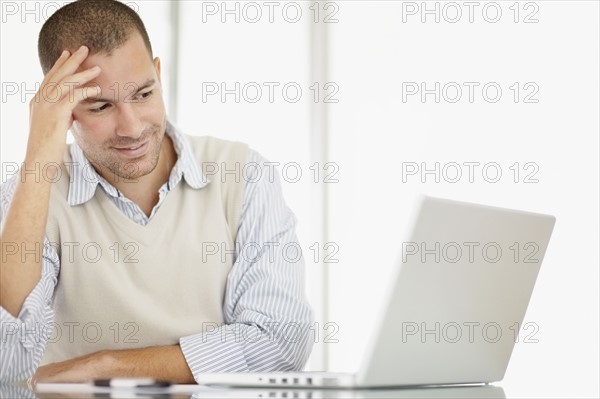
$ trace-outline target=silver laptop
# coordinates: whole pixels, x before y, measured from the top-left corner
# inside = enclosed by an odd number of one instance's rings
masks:
[[[379,311],[373,334],[358,372],[354,374],[323,372],[234,373],[207,373],[199,376],[199,383],[231,386],[266,387],[372,388],[377,387],[423,386],[488,383],[503,380],[516,340],[522,339],[519,334],[533,289],[555,222],[554,216],[422,196],[409,237],[400,244],[401,252],[383,306]]]

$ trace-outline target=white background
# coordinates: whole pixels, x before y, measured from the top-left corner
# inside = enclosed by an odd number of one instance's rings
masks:
[[[307,259],[307,292],[318,313],[321,334],[308,368],[355,371],[372,330],[373,318],[396,258],[416,196],[420,193],[556,215],[557,223],[524,321],[537,324],[536,343],[517,343],[503,385],[508,397],[598,397],[598,291],[599,4],[595,1],[478,2],[469,22],[469,8],[463,3],[427,2],[427,9],[439,8],[439,23],[433,14],[422,15],[422,2],[380,1],[295,2],[302,8],[302,16],[293,24],[295,6],[283,15],[281,2],[269,22],[268,8],[258,1],[263,18],[251,24],[256,12],[239,2],[240,20],[236,23],[234,14],[222,15],[221,2],[210,3],[220,8],[215,16],[203,12],[203,2],[181,2],[179,61],[169,59],[173,31],[166,1],[134,2],[145,21],[157,56],[161,56],[167,97],[173,92],[169,75],[178,74],[177,96],[166,99],[176,123],[188,134],[214,136],[244,141],[274,162],[301,164],[303,175],[298,183],[284,182],[285,197],[299,219],[298,231]],[[1,61],[1,157],[4,181],[6,164],[23,160],[28,130],[28,103],[35,83],[43,79],[37,58],[37,35],[45,19],[63,2],[2,2]],[[498,165],[503,175],[497,183],[488,182],[495,174],[483,174],[480,165],[469,182],[465,166],[461,180],[451,183],[454,172],[436,182],[433,175],[402,176],[402,168],[411,162],[431,168],[471,162]],[[254,82],[264,87],[261,100],[251,103],[256,93],[249,91],[236,102],[234,96],[206,95],[205,86],[224,82],[228,89]],[[324,150],[326,159],[339,167],[322,204],[323,174],[316,185],[310,165]],[[464,89],[456,104],[449,101],[457,95],[450,84],[436,104],[434,94],[406,96],[403,86],[425,82],[427,90],[453,82]],[[302,95],[295,104],[285,99],[280,88],[290,81],[302,88]],[[315,140],[315,110],[325,110],[324,141]],[[497,103],[483,97],[482,87],[489,82],[499,86],[503,92]],[[324,57],[314,50],[316,33],[327,31],[329,48]],[[339,246],[334,263],[323,264],[323,246],[327,241]],[[325,322],[337,323],[336,343],[323,344]],[[318,102],[314,102],[314,70],[322,71]],[[318,262],[314,262],[310,244],[323,239]],[[278,82],[273,101],[269,102],[266,82]],[[471,103],[465,81],[478,85]],[[325,103],[323,96],[331,93],[336,103]],[[515,102],[515,81],[519,84],[520,98]],[[515,180],[514,163],[519,162],[519,177]],[[325,297],[319,289],[324,282],[328,284]],[[329,210],[324,219],[314,210]],[[496,8],[503,13],[494,24]],[[523,98],[537,89],[529,101]]]

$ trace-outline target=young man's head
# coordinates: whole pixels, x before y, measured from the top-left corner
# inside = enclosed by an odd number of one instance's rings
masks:
[[[65,49],[73,53],[82,46],[89,47],[89,55],[76,72],[82,71],[97,65],[101,67],[100,75],[85,86],[100,86],[101,94],[96,98],[82,102],[74,109],[72,131],[77,142],[87,157],[105,177],[110,174],[133,180],[154,171],[158,161],[166,126],[166,116],[160,81],[160,62],[158,58],[153,59],[152,48],[144,25],[137,13],[127,5],[113,0],[78,0],[59,9],[46,21],[40,33],[38,44],[40,62],[45,75],[49,71]]]

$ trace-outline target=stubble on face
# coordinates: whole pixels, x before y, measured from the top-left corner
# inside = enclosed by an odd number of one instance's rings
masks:
[[[138,139],[124,138],[111,139],[99,144],[91,142],[86,140],[87,135],[81,133],[74,135],[78,138],[77,142],[88,160],[104,178],[111,181],[115,178],[119,178],[130,181],[134,181],[153,172],[156,168],[159,160],[166,128],[166,118],[162,125],[154,125],[144,131]],[[146,142],[147,140],[149,145],[147,153],[141,157],[136,159],[124,159],[114,147],[124,148],[125,147],[134,147]],[[107,173],[111,175],[107,177]]]

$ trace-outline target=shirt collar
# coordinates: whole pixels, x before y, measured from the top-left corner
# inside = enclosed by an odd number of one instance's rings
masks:
[[[85,156],[82,150],[77,143],[70,144],[70,151],[72,163],[66,165],[72,173],[70,182],[68,198],[68,203],[72,206],[80,205],[88,201],[93,197],[99,184],[109,195],[116,197],[122,197],[122,194],[112,185],[97,173]],[[183,178],[188,185],[194,189],[199,189],[207,185],[210,181],[202,171],[186,136],[176,127],[171,122],[167,120],[166,129],[166,133],[172,140],[177,156],[177,161],[171,172],[169,180],[166,185],[169,189],[173,187]]]

